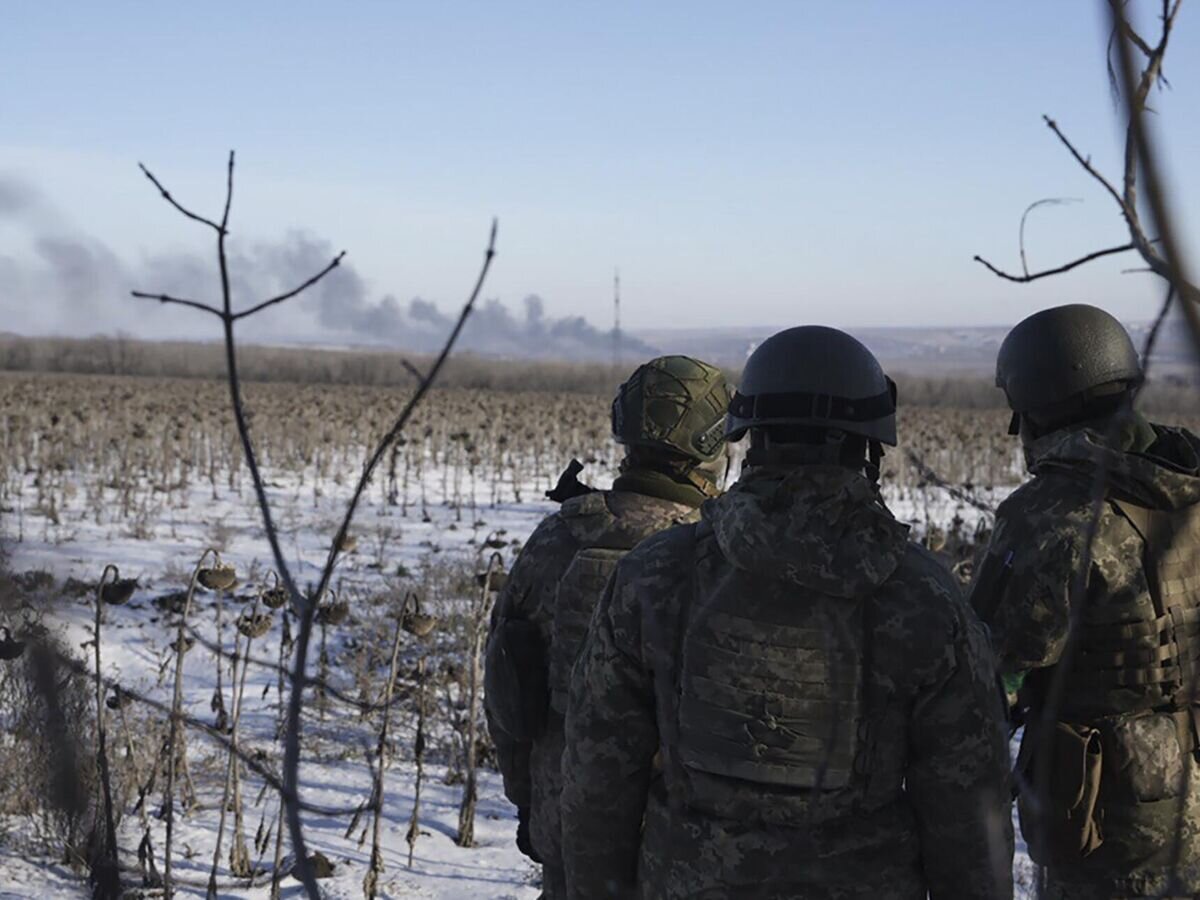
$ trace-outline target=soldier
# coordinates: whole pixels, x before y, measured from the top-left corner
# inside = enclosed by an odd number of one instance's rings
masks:
[[[612,407],[612,434],[627,450],[612,491],[591,491],[574,479],[581,466],[574,461],[550,497],[562,502],[562,509],[542,522],[520,553],[494,611],[486,664],[486,708],[508,798],[519,808],[518,847],[543,867],[543,896],[552,900],[565,897],[558,810],[564,714],[570,671],[595,605],[618,559],[644,538],[664,528],[696,519],[701,502],[718,494],[726,469],[724,426],[731,391],[720,369],[684,356],[665,356],[640,366],[621,387]]]
[[[1131,393],[1143,377],[1137,354],[1121,323],[1100,309],[1084,305],[1067,305],[1039,312],[1016,325],[1000,347],[995,375],[1014,413],[1010,433],[1020,434],[1031,479],[999,506],[994,533],[972,589],[972,604],[990,627],[999,665],[1027,722],[1019,756],[1021,827],[1034,860],[1047,868],[1049,898],[1097,898],[1200,894],[1200,782],[1192,762],[1197,746],[1194,694],[1190,681],[1200,649],[1200,505],[1200,441],[1187,431],[1151,424],[1131,410]],[[1178,878],[1172,881],[1173,853],[1179,853]]]
[[[751,435],[745,470],[728,493],[703,505],[701,523],[670,529],[641,543],[618,566],[597,608],[572,678],[563,766],[562,827],[568,886],[572,898],[926,898],[1010,898],[1012,837],[1002,705],[986,637],[950,574],[908,536],[878,496],[881,444],[895,445],[895,387],[863,344],[835,329],[807,325],[777,333],[751,354],[729,412],[728,437]]]

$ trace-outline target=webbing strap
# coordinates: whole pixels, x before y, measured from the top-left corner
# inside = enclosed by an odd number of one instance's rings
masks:
[[[1193,626],[1200,625],[1200,608],[1191,608],[1173,607],[1181,611],[1174,616],[1165,611],[1153,620],[1140,622],[1117,624],[1097,624],[1080,626],[1081,637],[1088,643],[1101,643],[1109,641],[1123,641],[1130,638],[1149,636],[1159,636],[1169,631],[1173,627],[1178,628],[1183,625],[1192,631],[1196,630]]]
[[[1160,684],[1179,684],[1182,680],[1179,667],[1172,664],[1158,667],[1090,671],[1086,673],[1090,682],[1103,686],[1115,687],[1144,686]]]
[[[1173,643],[1167,643],[1154,648],[1141,648],[1118,651],[1085,651],[1080,654],[1078,668],[1089,669],[1121,668],[1131,666],[1158,663],[1174,658],[1178,652]]]

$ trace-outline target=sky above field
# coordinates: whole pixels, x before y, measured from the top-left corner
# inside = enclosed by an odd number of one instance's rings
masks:
[[[202,4],[44,3],[14,5],[0,30],[0,330],[84,334],[122,329],[135,335],[204,335],[216,322],[125,298],[129,287],[212,295],[211,237],[166,207],[135,167],[144,160],[183,202],[210,216],[219,213],[226,151],[239,151],[234,214],[236,285],[247,303],[345,248],[351,268],[299,308],[270,312],[250,334],[339,341],[356,336],[398,342],[407,328],[439,334],[475,276],[492,215],[500,218],[499,255],[484,295],[499,300],[490,326],[546,335],[546,323],[576,315],[610,328],[613,268],[622,270],[624,327],[826,324],[842,325],[1008,324],[1043,306],[1072,301],[1097,302],[1127,319],[1149,319],[1161,290],[1127,255],[1031,287],[1000,282],[971,260],[976,252],[1016,269],[1018,220],[1028,203],[1047,196],[1083,201],[1036,210],[1026,228],[1030,266],[1043,268],[1128,239],[1117,210],[1041,122],[1049,113],[1102,170],[1119,176],[1122,137],[1105,70],[1106,29],[1101,2],[801,2],[419,3],[211,2]],[[1185,4],[1166,63],[1173,89],[1155,98],[1175,199],[1193,255],[1200,259],[1200,11]],[[1146,15],[1159,4],[1134,0]]]

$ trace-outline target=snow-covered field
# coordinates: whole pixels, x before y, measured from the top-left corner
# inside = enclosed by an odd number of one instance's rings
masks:
[[[69,578],[94,583],[109,562],[139,585],[129,605],[108,608],[101,646],[106,674],[124,686],[160,699],[169,698],[174,627],[153,600],[184,587],[203,549],[214,546],[240,573],[239,597],[225,601],[223,647],[231,652],[235,633],[229,624],[271,567],[260,516],[245,478],[233,489],[196,484],[183,503],[155,511],[148,534],[85,504],[81,497],[55,511],[56,522],[27,505],[0,520],[13,571],[46,570],[57,585],[43,593],[50,619],[72,649],[91,639],[92,598],[66,598],[58,588]],[[432,611],[447,621],[460,619],[471,601],[444,571],[481,571],[488,555],[500,547],[506,566],[552,503],[538,500],[545,483],[527,484],[517,501],[490,506],[481,487],[474,509],[453,507],[440,495],[441,474],[425,472],[428,508],[389,506],[378,490],[369,492],[352,528],[358,547],[343,557],[333,583],[339,597],[351,603],[351,621],[328,633],[333,683],[357,695],[352,663],[369,635],[390,645],[394,598],[411,589],[433,591]],[[538,872],[514,846],[515,811],[504,798],[498,774],[482,769],[473,848],[456,846],[462,770],[449,717],[462,708],[461,691],[450,672],[432,705],[430,751],[420,803],[420,829],[409,868],[406,838],[414,800],[413,720],[407,706],[393,720],[393,758],[386,776],[379,897],[536,898]],[[302,796],[312,804],[344,809],[365,805],[372,793],[372,775],[365,758],[373,752],[379,716],[361,721],[355,710],[331,700],[323,713],[311,704],[306,709]],[[292,472],[266,473],[282,544],[300,585],[315,581],[351,486],[327,487],[318,495]],[[203,896],[213,855],[225,773],[224,754],[213,740],[193,732],[188,757],[199,800],[195,808],[176,819],[175,872],[186,896]],[[311,850],[321,850],[335,866],[322,885],[329,897],[360,897],[370,857],[369,813],[347,834],[350,817],[306,813],[305,831]],[[80,875],[54,860],[25,854],[20,822],[9,822],[14,838],[0,848],[0,897],[87,897]],[[243,748],[261,749],[270,765],[278,766],[276,672],[264,665],[248,667],[241,733]],[[970,531],[979,514],[936,489],[889,498],[899,518],[915,523],[918,534],[931,524],[945,528],[957,515]],[[216,658],[201,644],[186,655],[184,705],[189,714],[211,722]],[[273,825],[278,802],[252,771],[245,776],[246,841]],[[225,848],[218,877],[220,897],[268,897],[270,876],[257,875],[252,884],[231,877]],[[448,637],[426,645],[406,634],[402,657],[407,668],[425,653],[431,667],[444,666]],[[116,766],[129,743],[137,746],[153,728],[121,728],[115,715],[108,722]],[[201,591],[193,620],[206,640],[216,640],[216,596]],[[144,822],[130,812],[122,824],[123,861],[133,868]],[[278,614],[270,632],[252,642],[251,657],[278,660],[281,631]],[[151,814],[148,820],[161,872],[165,825]],[[274,841],[261,856],[252,846],[250,858],[270,870]],[[290,877],[283,879],[283,896],[297,896],[301,886]],[[226,665],[223,688],[227,709],[233,703]],[[604,471],[589,471],[592,482],[607,485]],[[161,802],[161,786],[148,806],[155,813]],[[310,653],[310,672],[317,668],[318,649]]]

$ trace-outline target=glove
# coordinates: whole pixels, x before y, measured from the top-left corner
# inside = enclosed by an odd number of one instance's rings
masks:
[[[529,824],[530,812],[529,807],[518,807],[518,826],[516,838],[516,843],[520,852],[535,862],[541,864],[542,860],[534,848],[531,840]]]

